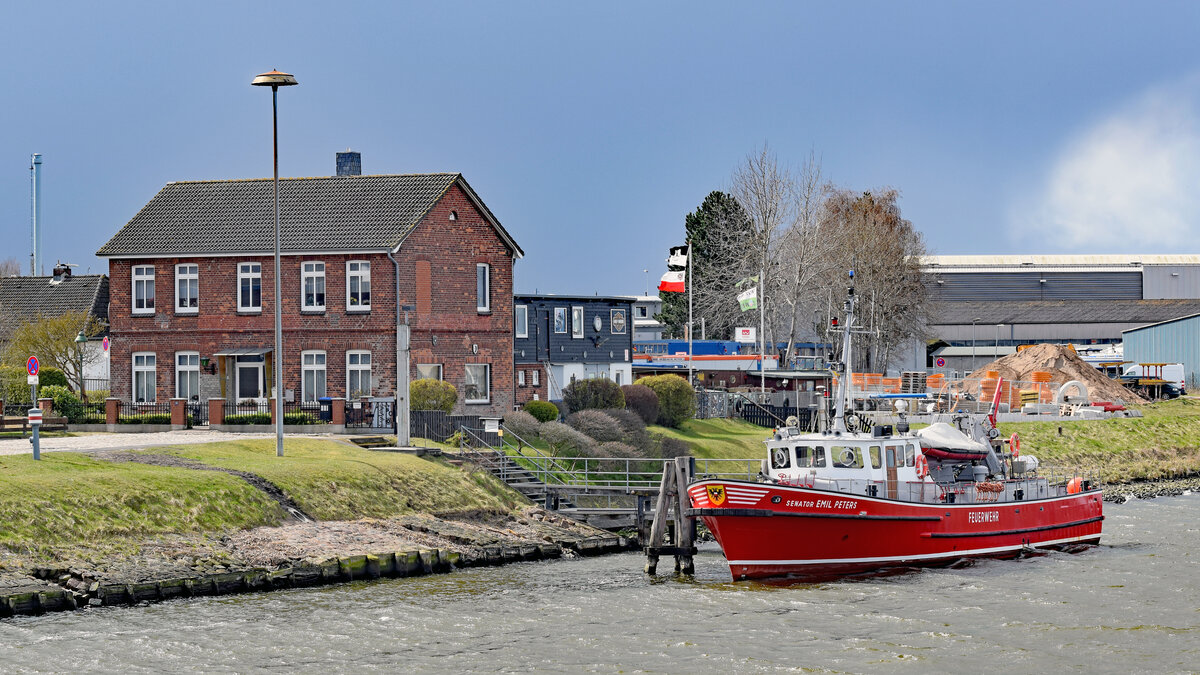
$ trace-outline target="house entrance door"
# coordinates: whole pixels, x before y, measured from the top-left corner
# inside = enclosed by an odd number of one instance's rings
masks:
[[[238,401],[249,400],[260,402],[265,400],[263,393],[264,389],[264,360],[262,356],[238,356],[235,369],[236,381],[235,385]]]

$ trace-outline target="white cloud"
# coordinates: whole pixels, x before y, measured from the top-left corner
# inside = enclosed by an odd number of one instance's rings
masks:
[[[1023,218],[1029,234],[1037,235],[1044,247],[1060,248],[1068,252],[1171,252],[1181,246],[1194,251],[1200,235],[1200,79],[1193,79],[1149,91],[1130,104],[1086,130],[1062,149],[1049,172],[1041,199]]]

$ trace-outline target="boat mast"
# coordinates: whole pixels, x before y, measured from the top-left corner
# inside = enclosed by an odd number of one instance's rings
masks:
[[[844,417],[852,379],[852,342],[851,335],[854,324],[854,309],[856,301],[854,290],[854,273],[851,269],[848,273],[850,284],[847,291],[847,299],[844,304],[845,313],[843,330],[842,363],[843,367],[840,374],[835,414],[832,424],[832,430],[836,433],[847,432]]]

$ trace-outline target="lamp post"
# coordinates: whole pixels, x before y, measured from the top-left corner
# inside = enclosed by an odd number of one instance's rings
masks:
[[[283,457],[283,370],[281,306],[280,219],[278,192],[279,171],[278,166],[277,103],[278,87],[297,85],[297,80],[290,74],[273,70],[255,77],[251,84],[255,86],[271,86],[272,94],[273,153],[274,163],[274,205],[275,227],[274,252],[274,332],[274,352],[275,374],[274,378],[277,456]]]
[[[976,331],[975,333],[976,323],[982,319],[979,317],[972,318],[972,351],[971,372],[975,371],[976,363]]]
[[[1000,330],[1005,324],[999,322],[996,326],[995,354],[997,360],[1000,358],[999,340]]]
[[[84,378],[83,365],[82,346],[88,342],[88,338],[83,330],[80,330],[75,339],[77,355],[77,373],[79,380],[79,391],[81,400],[87,404],[86,383]]]

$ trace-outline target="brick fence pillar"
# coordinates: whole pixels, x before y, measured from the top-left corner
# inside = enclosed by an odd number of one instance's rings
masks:
[[[119,414],[121,399],[110,397],[105,399],[105,417],[106,424],[117,424],[119,420]]]
[[[343,426],[345,425],[345,407],[346,403],[345,398],[339,397],[333,397],[330,403],[332,415],[331,424]]]
[[[272,398],[268,398],[268,402],[271,419],[271,424],[274,425],[276,424],[276,399]]]
[[[181,398],[172,398],[170,401],[170,424],[173,426],[186,426],[186,403],[187,399]]]
[[[219,425],[224,424],[225,404],[225,399],[221,398],[210,398],[208,401],[209,425]]]
[[[37,407],[41,409],[44,417],[51,417],[53,414],[53,400],[49,398],[38,398]]]

